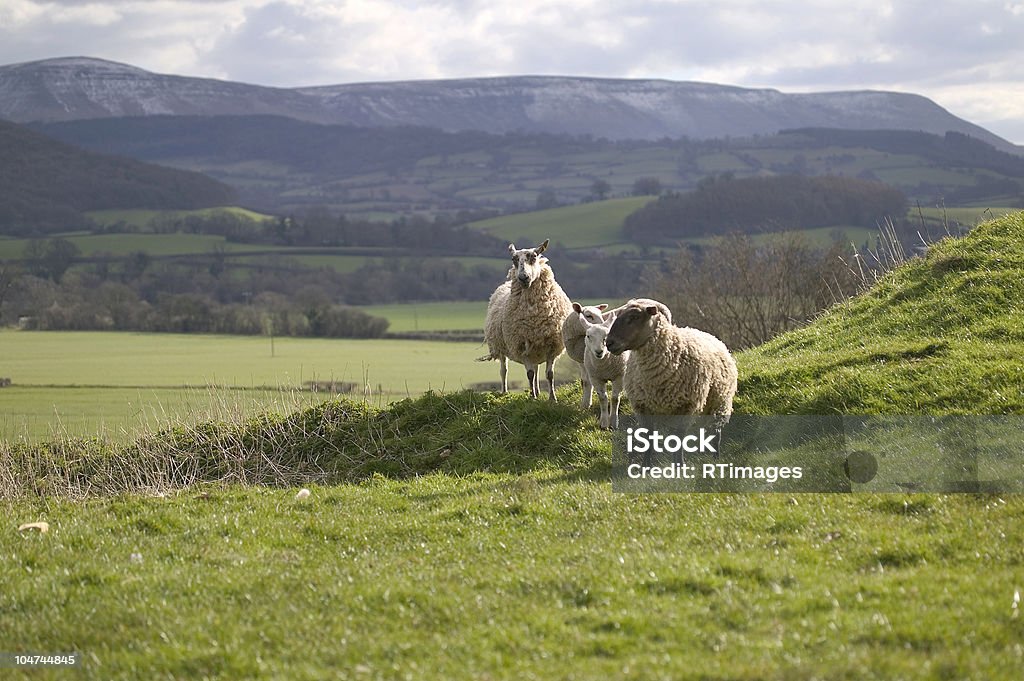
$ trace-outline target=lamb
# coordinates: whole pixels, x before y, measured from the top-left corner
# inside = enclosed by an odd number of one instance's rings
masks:
[[[568,356],[580,365],[580,377],[582,388],[581,407],[588,410],[592,403],[593,387],[588,380],[583,364],[585,349],[585,338],[588,326],[587,322],[594,324],[600,323],[609,315],[601,313],[608,307],[605,303],[595,306],[583,306],[576,302],[572,302],[573,311],[567,315],[562,325],[562,338]]]
[[[618,355],[610,353],[606,346],[606,339],[615,319],[614,315],[594,325],[584,317],[584,322],[587,326],[585,338],[584,369],[588,382],[597,389],[600,405],[600,415],[599,424],[602,429],[618,429],[618,416],[625,368],[631,352],[627,350]],[[612,382],[612,396],[610,402],[607,393],[606,382]]]
[[[720,432],[731,416],[733,400],[737,389],[737,370],[735,362],[727,347],[715,336],[693,328],[680,328],[672,324],[670,311],[663,303],[649,299],[633,299],[622,306],[607,336],[606,345],[612,353],[621,354],[628,350],[632,351],[625,370],[624,386],[634,410],[639,415],[708,415],[713,417],[716,430]]]
[[[490,352],[479,361],[498,360],[503,394],[507,392],[507,359],[525,364],[532,398],[539,398],[539,365],[546,363],[549,399],[555,401],[553,363],[565,351],[561,333],[562,323],[571,310],[571,302],[556,281],[546,258],[541,255],[548,248],[549,240],[535,248],[518,249],[511,243],[508,248],[512,258],[514,275],[498,287],[491,296],[485,321],[485,338]]]

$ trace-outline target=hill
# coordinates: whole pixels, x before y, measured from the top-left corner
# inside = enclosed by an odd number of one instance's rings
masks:
[[[30,234],[36,232],[69,231],[88,223],[82,212],[109,209],[142,208],[165,208],[188,209],[230,204],[235,194],[230,187],[198,173],[156,166],[131,159],[97,154],[55,140],[16,124],[0,120],[0,234]]]
[[[741,355],[738,410],[758,414],[1024,414],[1024,247],[1024,211],[979,225],[964,238],[947,240],[933,246],[924,258],[914,260],[890,273],[864,294],[832,308],[806,327],[786,334]]]
[[[281,115],[307,121],[365,126],[427,126],[451,131],[474,130],[498,134],[517,131],[563,134],[585,134],[613,139],[654,139],[685,136],[700,139],[771,134],[785,128],[820,127],[855,129],[912,129],[941,134],[953,129],[1012,152],[1016,147],[980,127],[956,117],[924,97],[910,94],[872,91],[797,94],[695,82],[523,76],[450,80],[335,85],[299,88],[273,88],[207,79],[155,74],[128,65],[83,57],[74,57],[0,66],[0,116],[19,122],[50,121],[161,114],[178,115],[234,115],[252,113]]]
[[[89,149],[201,172],[234,186],[248,204],[276,211],[301,211],[319,204],[347,214],[386,219],[404,215],[486,209],[516,212],[533,209],[543,195],[558,205],[593,199],[595,182],[607,183],[610,197],[629,196],[638,180],[655,177],[665,191],[690,191],[708,177],[729,172],[739,178],[772,175],[842,175],[885,182],[924,205],[986,202],[990,205],[1013,205],[1024,196],[1020,179],[1024,161],[984,142],[957,134],[937,135],[907,131],[796,131],[753,138],[699,141],[690,140],[626,141],[528,133],[489,134],[480,132],[447,133],[436,129],[407,127],[363,128],[347,125],[323,125],[275,116],[150,116],[37,124],[32,127],[57,139]]]

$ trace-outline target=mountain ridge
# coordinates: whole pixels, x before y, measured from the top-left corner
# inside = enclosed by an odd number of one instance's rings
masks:
[[[448,131],[475,130],[497,134],[520,131],[562,134],[584,134],[611,139],[714,138],[770,134],[789,127],[825,127],[845,129],[907,129],[941,134],[951,130],[976,137],[1002,150],[1022,154],[1023,149],[973,123],[957,117],[922,95],[869,90],[799,93],[688,81],[529,75],[452,79],[357,83],[280,88],[207,78],[158,74],[130,65],[87,57],[64,57],[0,66],[0,117],[17,122],[47,122],[141,115],[280,115],[310,122],[375,127],[412,126],[433,127]]]

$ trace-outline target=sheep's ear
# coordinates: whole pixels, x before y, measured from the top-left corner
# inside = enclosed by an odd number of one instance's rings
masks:
[[[604,311],[606,308],[607,310],[608,305],[606,304],[599,304],[596,306],[599,310]]]
[[[656,306],[646,306],[645,310],[647,314],[653,317],[660,312],[659,308]]]
[[[514,244],[515,243],[510,243],[508,246],[509,253],[514,255],[517,249],[516,248]]]
[[[581,313],[582,311],[582,306],[577,302],[573,302],[572,305],[573,310],[577,313]]]
[[[549,244],[549,239],[545,239],[543,243],[535,249],[535,253],[539,254],[543,253],[547,248]]]

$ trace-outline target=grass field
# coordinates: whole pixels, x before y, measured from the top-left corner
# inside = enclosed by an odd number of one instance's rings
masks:
[[[547,239],[570,248],[583,248],[623,242],[622,224],[626,217],[653,199],[653,197],[632,197],[623,199],[615,199],[495,218],[474,223],[470,226],[511,241],[516,241],[519,247],[538,244]]]
[[[417,331],[472,330],[482,330],[487,307],[487,301],[452,301],[446,302],[402,303],[396,304],[363,306],[359,308],[372,315],[388,318],[390,324],[388,331],[397,333]]]
[[[11,377],[13,386],[0,389],[0,439],[41,439],[55,431],[84,437],[106,431],[135,433],[155,421],[195,420],[208,413],[255,413],[264,406],[304,404],[310,395],[294,393],[310,380],[357,383],[360,396],[368,383],[371,402],[419,394],[426,390],[458,390],[472,383],[497,380],[497,364],[473,361],[486,350],[476,343],[382,340],[351,340],[274,338],[272,357],[269,337],[71,332],[28,332],[0,330],[0,377]]]
[[[1022,498],[841,495],[624,495],[612,493],[607,483],[575,480],[553,471],[529,475],[428,476],[404,482],[379,478],[362,485],[313,486],[309,500],[297,501],[294,490],[232,487],[159,499],[134,496],[78,502],[44,501],[0,502],[10,524],[46,519],[51,529],[46,535],[0,532],[6,567],[0,574],[0,640],[12,651],[79,651],[83,660],[81,670],[8,672],[11,678],[391,679],[725,679],[746,680],[1018,679],[1024,623],[1012,608],[1024,552],[1015,537],[1024,518]]]
[[[577,405],[578,388],[566,388],[555,405],[519,394],[431,393],[377,407],[340,399],[297,412],[183,426],[125,443],[64,441],[36,447],[0,445],[0,513],[9,520],[0,532],[0,640],[10,652],[80,652],[79,671],[7,670],[13,678],[179,678],[698,679],[714,681],[1019,679],[1024,657],[1020,593],[1024,588],[1024,496],[1008,494],[622,494],[611,491],[611,438]],[[946,241],[807,326],[740,355],[739,412],[758,414],[1024,414],[1024,212],[983,225],[963,239]],[[265,355],[267,339],[255,339],[252,376],[278,375],[255,357]],[[130,350],[110,338],[109,347],[85,342],[91,357]],[[195,346],[170,362],[211,367]],[[18,531],[20,523],[47,521],[49,532]],[[44,360],[34,369],[43,381],[56,372]],[[44,334],[0,334],[0,345],[20,336],[45,340]],[[311,348],[296,342],[288,351],[294,362]],[[377,358],[398,350],[375,342]],[[175,372],[152,361],[155,377]],[[79,355],[74,369],[95,372]]]
[[[128,209],[104,210],[87,212],[86,216],[101,225],[110,225],[121,223],[143,230],[151,228],[154,219],[169,220],[185,218],[191,216],[208,217],[216,215],[225,214],[244,219],[257,223],[274,218],[272,216],[240,207],[220,207],[214,208],[187,210],[162,210]]]

